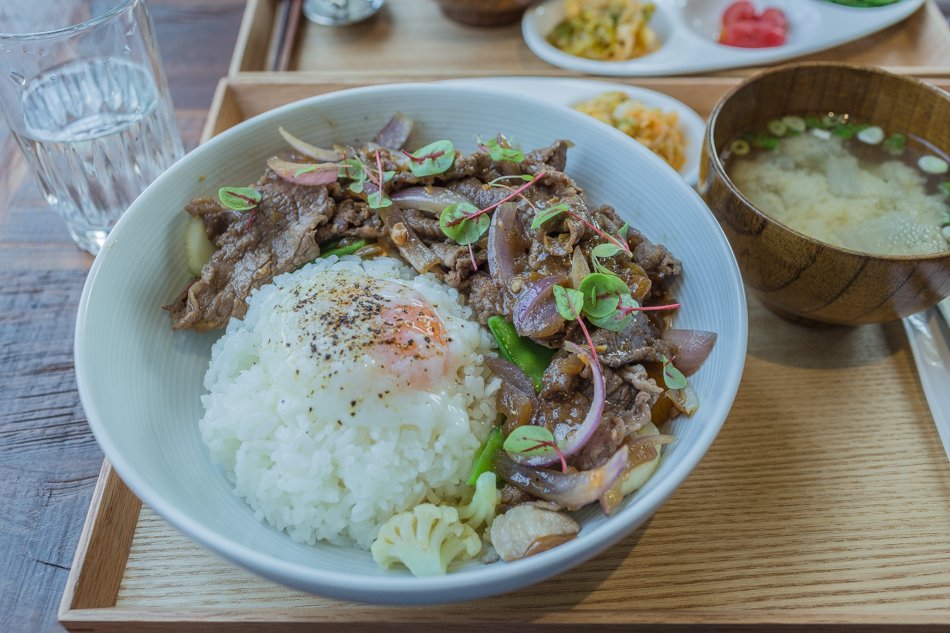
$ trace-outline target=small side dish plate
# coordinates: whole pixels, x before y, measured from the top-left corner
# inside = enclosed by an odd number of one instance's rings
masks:
[[[492,77],[452,80],[444,82],[449,84],[472,85],[531,97],[570,108],[580,102],[609,91],[620,91],[647,106],[676,113],[686,139],[686,163],[678,171],[689,184],[695,187],[698,182],[701,150],[706,122],[695,110],[675,98],[654,90],[612,82],[581,79],[568,79],[544,77]]]
[[[717,43],[722,13],[733,0],[652,0],[657,9],[649,25],[660,39],[660,47],[652,53],[627,61],[601,61],[583,58],[563,52],[547,42],[546,35],[563,19],[566,0],[547,0],[525,13],[522,22],[522,32],[528,47],[542,59],[556,66],[574,71],[607,76],[650,76],[697,73],[750,66],[771,64],[832,47],[861,38],[905,19],[922,6],[926,0],[901,0],[895,4],[877,8],[854,8],[823,0],[760,0],[756,3],[759,8],[776,7],[784,12],[789,22],[787,41],[783,45],[769,48],[738,48]]]

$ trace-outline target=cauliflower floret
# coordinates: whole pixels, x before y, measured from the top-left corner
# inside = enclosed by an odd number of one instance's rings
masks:
[[[458,507],[458,513],[460,520],[476,531],[483,526],[490,527],[495,516],[497,506],[501,496],[496,484],[496,474],[490,471],[486,471],[480,475],[476,481],[475,488],[471,501],[466,505]]]
[[[465,560],[477,556],[481,548],[481,541],[478,535],[471,527],[460,522],[458,511],[454,508],[425,503],[418,505],[410,511],[400,513],[392,517],[381,526],[378,536],[371,546],[371,553],[377,564],[384,569],[388,569],[395,563],[402,563],[416,576],[441,575],[447,573],[448,565],[455,559]]]

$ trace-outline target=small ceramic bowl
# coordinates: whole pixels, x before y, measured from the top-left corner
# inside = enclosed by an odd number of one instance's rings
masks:
[[[747,200],[730,180],[720,156],[725,145],[752,125],[787,115],[814,112],[847,112],[858,121],[868,121],[882,128],[920,137],[943,151],[950,149],[950,96],[942,90],[912,78],[892,74],[879,69],[829,63],[808,63],[783,66],[752,76],[725,96],[714,109],[707,128],[700,168],[700,191],[725,231],[734,250],[747,287],[775,313],[803,320],[852,325],[892,321],[928,308],[950,294],[950,251],[924,256],[878,256],[834,246],[800,233],[770,217]]]
[[[444,14],[454,21],[471,26],[499,26],[513,23],[518,21],[525,10],[534,0],[437,0]]]

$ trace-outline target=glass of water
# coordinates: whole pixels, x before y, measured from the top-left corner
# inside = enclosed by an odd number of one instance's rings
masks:
[[[0,5],[0,112],[20,147],[48,203],[64,218],[75,244],[93,254],[97,254],[114,223],[144,188],[184,153],[175,125],[174,113],[145,0],[1,0]]]

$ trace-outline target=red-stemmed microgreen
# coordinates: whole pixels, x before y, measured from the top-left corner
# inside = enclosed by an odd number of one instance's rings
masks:
[[[467,220],[471,220],[481,216],[493,210],[502,204],[518,196],[524,191],[540,179],[544,174],[544,172],[538,172],[533,178],[504,198],[482,209],[476,209],[472,212],[464,216],[453,219],[448,223],[448,226],[455,226]]]
[[[367,196],[367,202],[370,208],[377,209],[388,207],[393,204],[391,200],[386,194],[384,188],[386,180],[386,172],[383,171],[381,156],[379,150],[375,150],[375,157],[377,166],[375,187],[376,185],[376,190]]]
[[[530,174],[519,174],[517,175],[507,175],[498,177],[488,182],[487,184],[492,187],[498,187],[511,188],[507,185],[503,182],[511,179],[516,179],[529,182],[535,177]]]
[[[569,206],[565,203],[559,203],[540,210],[535,216],[531,225],[532,230],[540,229],[546,222],[562,214],[565,214],[580,221],[587,227],[607,241],[630,255],[631,251],[626,241],[625,236],[626,225],[619,230],[617,235],[611,235],[587,219],[571,210]]]
[[[638,305],[626,306],[619,306],[618,310],[624,313],[655,311],[667,311],[677,309],[682,306],[678,302],[673,304],[655,306],[642,306]]]
[[[345,159],[345,160],[337,164],[339,171],[339,177],[352,180],[348,187],[354,193],[363,193],[368,179],[368,169],[364,163],[357,157]]]
[[[567,472],[567,463],[564,455],[551,432],[545,426],[529,425],[524,425],[516,428],[508,435],[501,447],[509,454],[529,457],[546,456],[555,453],[560,461],[563,472]]]
[[[673,359],[661,354],[664,382],[667,388],[673,390],[682,389],[688,386],[687,380],[680,370],[673,365]]]
[[[255,212],[262,199],[260,192],[251,187],[221,187],[218,192],[218,196],[221,203],[226,208],[239,211],[251,211],[248,217],[247,230],[251,229],[255,215]]]
[[[403,154],[410,160],[409,165],[411,173],[417,177],[426,177],[443,173],[450,169],[455,159],[455,151],[452,142],[448,140],[438,140],[410,153],[402,149]]]
[[[503,135],[499,135],[484,142],[479,139],[478,144],[479,148],[489,154],[490,158],[497,162],[505,161],[514,162],[522,162],[526,159],[524,153],[519,149],[512,146],[508,139]]]
[[[581,293],[583,298],[583,312],[593,318],[601,318],[609,316],[618,310],[622,296],[630,294],[629,286],[621,279],[615,275],[596,272],[585,276],[580,283],[578,289]]]
[[[469,255],[472,266],[473,271],[477,271],[478,267],[473,248],[472,243],[468,243],[468,249]]]
[[[440,215],[439,221],[442,232],[448,237],[463,246],[472,244],[478,241],[485,232],[489,230],[490,218],[486,215],[479,215],[477,207],[467,202],[462,202],[447,206]]]
[[[567,321],[576,321],[581,329],[592,354],[592,362],[600,363],[596,347],[593,342],[588,330],[581,315],[583,310],[584,302],[583,294],[578,290],[564,287],[556,284],[553,288],[553,293],[557,309],[560,315]]]

